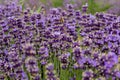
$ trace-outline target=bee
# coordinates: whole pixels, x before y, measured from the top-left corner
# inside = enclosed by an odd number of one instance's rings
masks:
[[[64,18],[62,17],[61,16],[60,22],[63,23],[64,22]]]
[[[41,8],[41,12],[44,14],[46,14],[45,6],[44,8],[43,5]]]

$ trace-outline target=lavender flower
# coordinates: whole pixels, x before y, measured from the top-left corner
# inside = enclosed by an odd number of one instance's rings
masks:
[[[39,12],[33,12],[30,8],[23,10],[21,6],[18,5],[18,2],[14,2],[10,1],[10,4],[1,5],[0,8],[0,67],[0,79],[10,78],[14,80],[18,79],[21,80],[29,80],[27,79],[37,80],[43,79],[50,80],[63,80],[63,78],[67,79],[76,80],[90,80],[94,79],[99,80],[108,80],[111,76],[113,80],[120,79],[119,61],[119,57],[120,51],[119,52],[120,36],[120,17],[116,15],[110,14],[103,12],[99,12],[94,15],[86,13],[89,5],[87,3],[82,6],[82,11],[78,10],[71,4],[66,5],[65,9],[61,8],[56,8],[46,9],[42,5],[42,10]],[[80,73],[84,73],[81,77],[77,76],[82,74]]]
[[[54,69],[54,65],[51,63],[49,63],[46,67],[46,71],[47,69],[46,73],[47,77],[45,78],[48,80],[59,80],[59,79],[55,74]]]

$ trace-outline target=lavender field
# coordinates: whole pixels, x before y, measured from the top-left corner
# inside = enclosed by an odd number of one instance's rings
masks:
[[[85,1],[79,0],[43,0],[37,1],[39,0],[4,0],[0,0],[0,58],[0,80],[120,80],[120,18],[119,7],[114,7],[115,4],[118,5],[119,0],[114,2],[114,4],[109,3],[110,4],[103,4],[105,0],[101,0],[100,2],[92,0],[83,0]],[[101,5],[97,4],[101,2]]]

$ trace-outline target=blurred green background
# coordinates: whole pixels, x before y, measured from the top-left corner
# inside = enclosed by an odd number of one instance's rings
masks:
[[[65,5],[69,3],[74,4],[77,9],[81,9],[81,6],[85,4],[86,3],[88,3],[89,7],[88,5],[88,12],[94,14],[96,12],[102,12],[104,11],[115,14],[120,15],[120,7],[119,3],[120,5],[120,0],[11,0],[12,1],[19,1],[20,4],[25,8],[29,7],[30,8],[33,10],[37,10],[40,9],[40,6],[43,5],[47,8],[45,9],[48,9],[52,7],[63,7],[63,9]],[[2,4],[6,2],[11,1],[9,0],[0,0],[0,4],[1,2]]]

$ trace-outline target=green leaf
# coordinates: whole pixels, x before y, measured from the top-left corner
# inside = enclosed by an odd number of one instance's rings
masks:
[[[37,10],[38,14],[41,10],[41,7],[40,6]]]
[[[74,70],[76,74],[76,80],[82,80],[82,72],[84,71],[80,70]]]
[[[25,9],[25,5],[24,0],[20,0],[19,3],[22,7],[23,11]]]
[[[53,4],[54,7],[59,7],[63,5],[63,0],[51,0]]]
[[[39,1],[45,4],[47,1],[48,0],[41,0]]]
[[[96,1],[92,0],[88,0],[88,11],[93,14],[97,11],[95,10],[99,8],[99,5],[94,2]]]
[[[112,5],[106,4],[106,6],[102,7],[101,8],[101,4],[95,2],[95,0],[88,0],[88,12],[93,14],[97,12],[100,12],[108,10],[111,6]]]
[[[108,10],[111,6],[112,5],[106,5],[106,6],[98,10],[100,11],[97,12],[104,11]]]

